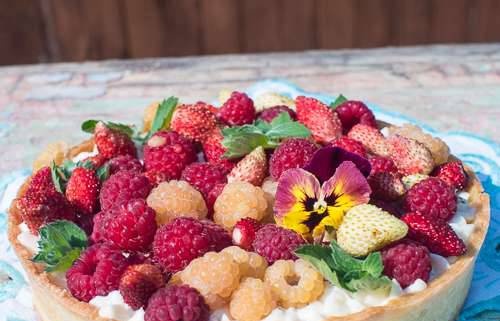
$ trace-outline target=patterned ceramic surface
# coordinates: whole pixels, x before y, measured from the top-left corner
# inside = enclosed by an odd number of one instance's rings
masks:
[[[441,137],[450,147],[453,153],[464,161],[475,170],[491,198],[491,222],[488,235],[477,262],[470,293],[458,321],[473,321],[500,320],[500,147],[491,141],[463,132],[453,132],[439,133],[425,125],[399,114],[392,113],[372,104],[368,104],[375,113],[377,118],[395,124],[400,124],[410,122],[418,125],[434,135]],[[11,201],[9,196],[30,173],[29,169],[22,169],[0,177],[0,195],[3,195],[0,202],[0,321],[33,321],[38,319],[32,309],[30,291],[20,264],[17,260],[7,240],[6,233],[6,214]],[[293,97],[303,94],[314,96],[326,102],[332,101],[335,97],[317,93],[307,93],[285,81],[279,80],[270,80],[257,83],[247,90],[253,97],[264,92],[279,92]]]

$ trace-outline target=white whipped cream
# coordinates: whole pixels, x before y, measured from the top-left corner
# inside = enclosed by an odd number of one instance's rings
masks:
[[[38,242],[41,238],[38,236],[33,235],[30,231],[28,227],[25,223],[20,223],[22,224],[19,224],[20,233],[18,234],[17,239],[21,245],[28,249],[31,253],[36,254],[38,253]]]
[[[119,291],[111,291],[108,295],[104,296],[98,296],[94,298],[88,303],[98,308],[98,312],[100,317],[112,319],[119,321],[144,321],[144,309],[134,310],[124,302],[123,298]]]
[[[98,153],[98,151],[96,145],[94,145],[94,147],[92,151],[90,152],[82,152],[77,155],[71,159],[75,163],[82,161],[90,157],[96,156]]]

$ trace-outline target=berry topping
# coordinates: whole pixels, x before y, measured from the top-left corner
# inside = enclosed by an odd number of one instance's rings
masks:
[[[214,129],[217,125],[216,117],[214,111],[216,109],[212,106],[199,101],[198,103],[190,105],[182,105],[176,108],[171,121],[171,128],[175,131],[190,139],[200,142],[204,140],[208,133]]]
[[[280,105],[268,108],[267,108],[258,113],[257,118],[261,120],[269,123],[280,114],[285,112],[289,114],[291,119],[296,120],[296,115],[295,111],[294,111],[288,107],[283,105]]]
[[[366,150],[363,145],[359,142],[346,136],[343,136],[333,141],[328,145],[334,147],[339,147],[345,150],[363,157],[367,156]]]
[[[143,171],[143,167],[141,163],[138,159],[133,157],[129,155],[121,155],[116,157],[109,160],[108,164],[109,166],[109,170],[111,175],[119,171],[125,170],[128,171],[141,172]]]
[[[352,127],[357,124],[361,124],[369,126],[377,129],[377,124],[373,113],[363,102],[359,101],[348,100],[338,106],[335,110],[342,124],[342,128],[346,134]]]
[[[170,272],[176,272],[181,270],[189,264],[194,259],[210,251],[219,251],[226,247],[231,245],[231,235],[221,227],[209,221],[201,221],[191,218],[178,218],[163,226],[157,231],[153,244],[153,252],[155,260],[165,269]]]
[[[144,175],[131,171],[120,171],[111,176],[104,183],[101,189],[100,200],[101,209],[106,210],[129,200],[138,198],[145,199],[151,190],[151,186],[149,180]]]
[[[445,182],[438,178],[430,177],[414,185],[407,193],[405,200],[405,207],[408,212],[418,212],[432,220],[439,220],[448,221],[455,214],[457,207],[457,199],[453,188],[446,184]]]
[[[119,286],[119,290],[124,300],[132,309],[136,310],[147,305],[148,300],[157,290],[165,285],[165,279],[160,269],[152,264],[147,264],[130,265],[125,271],[120,280]]]
[[[234,261],[238,263],[240,270],[241,278],[250,277],[254,278],[263,279],[265,272],[268,267],[268,263],[263,257],[256,253],[252,252],[248,252],[237,246],[230,246],[221,251],[221,253],[227,253],[231,255]]]
[[[317,145],[306,139],[292,138],[284,141],[274,152],[269,163],[269,168],[271,176],[276,180],[278,180],[282,173],[291,168],[300,168],[307,164],[318,149]]]
[[[187,286],[168,286],[159,290],[153,295],[149,301],[145,312],[144,319],[146,321],[209,321],[209,309],[202,296],[194,289]]]
[[[257,321],[262,319],[271,313],[276,306],[276,301],[272,292],[270,285],[259,279],[253,278],[245,278],[241,283],[237,290],[233,293],[229,307],[229,312],[233,318],[239,321]]]
[[[386,141],[385,137],[381,133],[377,128],[363,124],[357,124],[351,128],[351,130],[347,133],[348,137],[362,143],[365,148],[369,153],[374,154],[380,156],[389,157],[391,152],[390,151],[390,147]]]
[[[108,244],[96,244],[83,251],[79,259],[74,262],[72,267],[66,272],[67,286],[72,295],[79,300],[87,302],[96,296],[104,296],[114,290],[118,289],[121,276],[129,264],[126,258],[122,255],[121,251]]]
[[[249,251],[253,250],[253,242],[255,239],[256,233],[262,226],[260,222],[252,218],[247,217],[239,220],[234,227],[232,234],[233,244],[237,245],[242,248]]]
[[[222,105],[218,113],[218,117],[224,122],[229,125],[234,126],[240,126],[246,124],[251,124],[254,120],[256,116],[256,113],[252,99],[250,98],[244,93],[234,91],[231,95],[229,99]]]
[[[408,213],[403,216],[402,219],[409,227],[408,237],[423,244],[433,253],[446,257],[463,255],[467,250],[466,246],[462,240],[457,235],[451,227],[445,222],[440,220],[436,220],[420,213]]]
[[[430,272],[432,268],[429,251],[426,247],[410,240],[406,240],[387,247],[382,250],[382,254],[384,269],[384,274],[391,278],[396,279],[402,288],[406,288],[418,279],[420,279],[426,282],[429,280]]]
[[[100,182],[96,174],[95,170],[81,167],[77,167],[73,171],[66,186],[65,195],[70,204],[80,213],[90,215],[95,213],[99,206],[99,200]]]
[[[215,203],[217,198],[219,197],[223,190],[226,185],[226,183],[217,183],[210,191],[205,199],[206,201],[206,205],[208,209],[208,216],[209,218],[213,218],[214,206]]]
[[[380,172],[378,173],[372,174],[368,177],[368,181],[372,191],[371,197],[387,201],[393,201],[398,199],[402,197],[406,191],[403,183],[398,173],[384,172]]]
[[[94,134],[94,140],[100,155],[107,159],[110,159],[120,155],[130,155],[134,157],[138,155],[134,144],[130,137],[125,133],[119,130],[110,127],[103,122],[99,122],[95,125]]]
[[[216,128],[210,132],[202,144],[203,152],[205,156],[206,161],[210,163],[222,166],[225,170],[227,172],[231,171],[235,164],[234,160],[230,160],[224,156],[227,150],[222,144],[223,136],[220,128]]]
[[[244,181],[252,184],[256,186],[262,186],[263,181],[267,174],[267,159],[266,154],[263,148],[259,146],[249,154],[237,163],[236,167],[232,169],[227,178],[229,182],[236,181]]]
[[[390,147],[390,157],[394,162],[399,171],[402,175],[421,174],[428,174],[434,169],[434,163],[430,151],[422,144],[415,140],[397,135],[393,135],[386,140]]]
[[[449,185],[458,190],[462,190],[466,187],[468,180],[468,176],[464,168],[462,163],[459,161],[453,161],[439,166],[433,171],[432,175],[439,178]]]
[[[319,143],[329,143],[342,135],[342,125],[336,113],[326,105],[316,99],[302,96],[298,96],[295,101],[296,105],[296,112],[298,121],[306,126],[312,133],[314,140]]]
[[[283,228],[273,224],[267,224],[257,231],[255,239],[253,243],[254,250],[268,261],[269,264],[272,264],[278,260],[295,260],[297,258],[294,252],[299,246],[305,244],[305,240],[297,233],[291,230]]]
[[[222,183],[226,183],[227,179],[225,170],[221,166],[208,163],[194,163],[187,166],[182,173],[181,178],[186,181],[192,186],[202,193],[202,195],[206,198],[209,192],[213,189],[216,184]]]
[[[385,172],[392,173],[398,173],[398,170],[395,164],[390,158],[379,156],[373,156],[368,159],[370,160],[369,161],[371,166],[371,170],[370,174],[373,175],[377,173]]]

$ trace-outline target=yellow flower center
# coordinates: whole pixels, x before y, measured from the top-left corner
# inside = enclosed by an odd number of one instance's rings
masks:
[[[319,214],[323,214],[326,210],[328,205],[327,204],[322,198],[314,203],[314,210]]]

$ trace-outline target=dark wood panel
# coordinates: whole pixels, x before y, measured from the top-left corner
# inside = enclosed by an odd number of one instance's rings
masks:
[[[232,53],[240,51],[239,23],[240,21],[239,16],[240,12],[239,1],[229,0],[213,0],[209,1],[200,1],[200,12],[202,33],[201,46],[203,53],[209,54]]]
[[[468,7],[468,23],[465,41],[473,42],[477,42],[500,41],[500,1],[496,0],[469,0]]]
[[[433,42],[452,43],[459,42],[463,42],[466,36],[466,31],[468,22],[467,19],[467,14],[468,0],[441,0],[437,1],[431,1],[430,20],[430,41]]]
[[[240,0],[241,10],[241,19],[239,27],[241,28],[240,35],[242,42],[242,51],[247,52],[274,51],[283,50],[283,43],[280,38],[280,25],[278,17],[281,6],[281,1],[255,0]]]
[[[356,18],[353,22],[354,38],[354,46],[362,48],[386,46],[391,43],[391,18],[392,14],[391,9],[391,0],[372,0],[368,1],[362,0],[356,0]]]
[[[354,1],[350,0],[317,0],[317,40],[319,48],[329,49],[344,48],[351,48],[354,44],[354,39],[353,28],[355,21],[356,14]]]
[[[411,45],[427,43],[429,38],[430,29],[429,28],[430,6],[430,0],[393,0],[391,22],[392,39],[391,43],[395,45]]]
[[[278,11],[278,18],[280,22],[279,31],[279,40],[282,42],[281,49],[286,50],[301,50],[305,49],[316,48],[316,18],[315,1],[293,0],[284,0],[281,4],[281,10]]]

